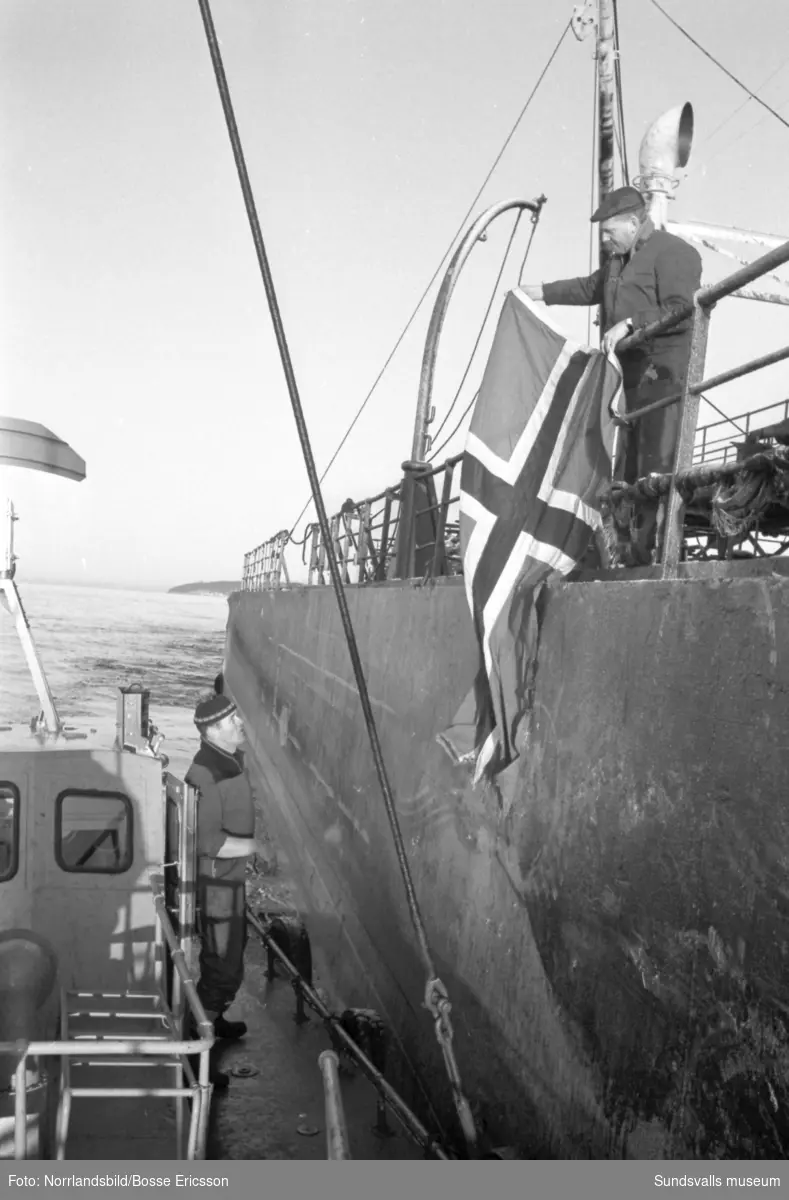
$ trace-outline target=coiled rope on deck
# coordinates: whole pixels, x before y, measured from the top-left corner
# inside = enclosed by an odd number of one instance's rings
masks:
[[[712,529],[722,537],[735,537],[745,534],[772,504],[789,509],[789,447],[780,446],[756,452],[741,460],[729,463],[702,463],[673,475],[666,473],[652,473],[630,484],[617,481],[610,489],[610,497],[606,498],[615,524],[624,529],[632,514],[632,506],[667,496],[671,490],[672,478],[686,508],[709,518]]]
[[[197,0],[201,15],[252,235],[295,420],[327,556],[328,565],[353,668],[377,774],[404,884],[411,918],[427,974],[425,1005],[433,1016],[436,1035],[442,1051],[457,1113],[469,1155],[476,1158],[477,1136],[470,1105],[464,1093],[453,1047],[453,1033],[450,1017],[451,1007],[446,987],[437,975],[415,891],[384,760],[348,606],[331,538],[330,528],[281,315],[237,126],[221,53],[208,0]]]

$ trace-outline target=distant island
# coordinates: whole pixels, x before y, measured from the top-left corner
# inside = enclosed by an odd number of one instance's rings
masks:
[[[231,581],[221,580],[207,582],[203,581],[179,585],[168,589],[168,594],[188,594],[221,595],[226,596],[235,591],[241,590],[242,585],[240,581]]]

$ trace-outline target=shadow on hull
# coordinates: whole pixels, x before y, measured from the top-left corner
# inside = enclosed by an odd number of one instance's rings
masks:
[[[698,566],[681,582],[584,580],[556,586],[545,599],[533,714],[525,753],[495,786],[472,789],[467,769],[453,765],[434,740],[450,723],[476,672],[476,653],[461,579],[421,587],[401,582],[346,589],[416,887],[441,978],[449,990],[460,1073],[489,1144],[515,1146],[521,1157],[784,1157],[789,1135],[783,1126],[787,1049],[785,878],[789,847],[783,800],[788,750],[782,739],[789,715],[789,608],[786,579],[773,564],[761,577],[730,564]],[[456,1126],[442,1059],[423,1000],[424,980],[333,595],[320,587],[231,596],[226,651],[227,683],[245,716],[261,804],[299,875],[319,975],[338,1005],[377,1008],[398,1040],[407,1098],[451,1138]]]

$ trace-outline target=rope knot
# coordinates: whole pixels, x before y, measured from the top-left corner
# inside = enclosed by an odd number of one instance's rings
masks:
[[[451,1005],[445,985],[440,979],[434,977],[427,980],[425,996],[425,1006],[434,1018],[437,1039],[442,1047],[450,1045],[453,1038],[453,1032],[450,1019]]]

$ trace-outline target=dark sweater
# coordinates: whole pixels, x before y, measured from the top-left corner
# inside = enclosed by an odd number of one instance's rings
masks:
[[[205,741],[201,741],[201,745],[185,777],[185,782],[199,791],[197,806],[197,837],[198,873],[203,876],[226,879],[244,879],[246,859],[217,859],[216,856],[227,836],[250,838],[255,834],[255,812],[253,795],[240,751],[230,754]]]
[[[630,256],[612,256],[590,276],[551,282],[543,285],[544,302],[549,305],[602,305],[602,332],[628,317],[632,318],[635,331],[690,303],[700,285],[702,265],[699,253],[682,239],[663,230],[656,230],[648,219]],[[630,356],[674,359],[677,368],[682,358],[686,360],[689,349],[690,317],[668,330],[654,337],[640,349],[624,352],[623,358]]]

